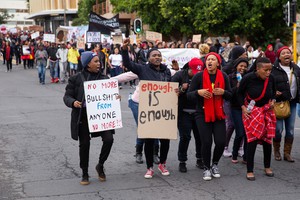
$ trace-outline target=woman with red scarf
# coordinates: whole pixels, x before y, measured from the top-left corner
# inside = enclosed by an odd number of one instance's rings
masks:
[[[220,178],[220,173],[218,167],[218,163],[223,153],[225,145],[226,135],[225,117],[223,106],[223,100],[231,100],[232,93],[227,75],[220,70],[221,64],[221,59],[218,53],[210,52],[205,57],[205,63],[206,67],[203,72],[196,74],[193,78],[189,87],[188,98],[189,99],[196,103],[196,110],[195,117],[198,129],[200,130],[200,136],[202,143],[202,153],[204,166],[203,180],[211,180],[212,176],[216,178]],[[211,165],[211,155],[212,141],[216,142]]]
[[[275,80],[273,76],[271,75],[272,65],[269,59],[264,57],[261,57],[256,60],[256,70],[245,75],[241,81],[237,94],[238,102],[242,109],[243,116],[243,122],[247,138],[247,174],[246,178],[251,181],[256,180],[253,172],[254,164],[254,157],[257,145],[258,144],[263,144],[264,164],[264,171],[266,176],[272,177],[274,174],[270,168],[271,160],[272,138],[275,138],[276,118],[273,109],[276,97]]]

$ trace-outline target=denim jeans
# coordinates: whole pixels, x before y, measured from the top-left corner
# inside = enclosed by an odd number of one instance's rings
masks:
[[[40,83],[43,83],[44,85],[45,81],[46,67],[43,63],[40,63],[38,66],[38,74]]]
[[[298,102],[297,104],[297,112],[299,118],[300,116],[300,104]]]
[[[247,141],[245,131],[243,124],[242,115],[242,110],[233,108],[231,111],[232,115],[232,119],[235,127],[235,131],[236,135],[234,141],[232,155],[233,159],[235,159],[236,160],[238,155],[238,151],[240,147],[241,142],[244,138],[244,151],[243,160],[246,161],[247,149]]]
[[[180,139],[179,141],[178,154],[178,160],[182,162],[184,162],[188,160],[187,155],[187,153],[189,145],[191,138],[191,132],[193,129],[193,132],[195,140],[196,154],[196,158],[201,159],[202,159],[201,146],[201,141],[199,132],[196,124],[195,117],[194,113],[188,113],[183,111],[179,113],[178,120],[178,127]]]
[[[277,119],[276,126],[276,137],[275,135],[276,140],[280,141],[282,137],[283,127],[285,127],[285,133],[286,131],[285,138],[294,138],[294,129],[296,114],[296,108],[297,104],[295,100],[292,101],[290,101],[290,108],[291,114],[288,118],[284,119]]]
[[[50,70],[50,74],[51,78],[58,78],[58,62],[56,61],[49,61]]]
[[[131,95],[128,100],[128,106],[131,110],[137,126],[138,126],[138,111],[139,103],[135,102],[131,99]],[[136,141],[136,145],[143,145],[144,143],[144,139],[141,139],[137,138]],[[154,144],[155,145],[159,145],[159,143],[158,139],[155,139]]]

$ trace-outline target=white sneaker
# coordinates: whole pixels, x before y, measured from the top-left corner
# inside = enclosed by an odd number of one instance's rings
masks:
[[[243,147],[240,147],[238,151],[238,156],[243,157],[244,153]]]
[[[224,157],[231,157],[232,155],[232,154],[228,149],[228,147],[225,147],[223,154]]]
[[[216,178],[220,178],[221,176],[218,168],[216,164],[214,164],[211,168],[211,172],[212,176]]]
[[[212,175],[210,169],[209,171],[208,169],[204,171],[203,174],[203,179],[206,181],[208,181],[212,179]]]

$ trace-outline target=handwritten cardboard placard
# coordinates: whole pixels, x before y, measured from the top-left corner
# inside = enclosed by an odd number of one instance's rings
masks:
[[[78,38],[77,41],[77,48],[80,49],[85,49],[85,42],[84,38]]]
[[[101,32],[86,32],[86,42],[89,43],[100,43],[101,41]]]
[[[123,36],[121,35],[114,35],[113,38],[113,44],[122,44],[123,42]]]
[[[44,34],[43,36],[43,40],[46,41],[51,42],[55,42],[55,34]]]
[[[146,40],[149,41],[154,41],[154,42],[158,40],[158,41],[162,41],[162,34],[157,32],[150,31],[146,31]]]
[[[173,89],[178,88],[178,83],[171,82],[149,81],[140,81],[139,85],[140,87],[139,105],[138,126],[138,138],[149,138],[172,139],[177,139],[177,119],[178,101],[178,97]]]
[[[196,42],[195,43],[201,42],[201,34],[197,34],[199,35],[193,35],[192,42]]]
[[[122,122],[121,113],[120,100],[116,98],[119,93],[118,81],[114,79],[104,79],[106,80],[88,81],[84,82],[84,88],[85,98],[87,113],[87,118],[90,132],[96,132],[115,129],[122,128]]]

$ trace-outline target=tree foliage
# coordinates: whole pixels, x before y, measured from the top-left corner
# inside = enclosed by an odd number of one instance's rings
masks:
[[[7,11],[8,10],[4,10],[4,11],[0,13],[0,24],[5,24],[8,19],[14,17],[14,15],[9,15]]]
[[[288,0],[203,0],[199,1],[189,0],[110,0],[114,8],[114,12],[125,12],[130,13],[136,11],[138,16],[142,18],[143,22],[150,25],[151,30],[163,33],[164,35],[181,37],[185,35],[190,37],[194,34],[202,34],[205,36],[230,36],[232,39],[234,35],[239,35],[240,37],[249,39],[252,43],[261,44],[272,42],[278,37],[284,41],[291,40],[291,28],[287,27],[283,19],[283,6]]]
[[[74,19],[72,25],[76,26],[80,25],[84,25],[88,24],[89,14],[91,10],[92,12],[92,6],[96,4],[96,0],[80,0],[78,3],[78,17]]]

